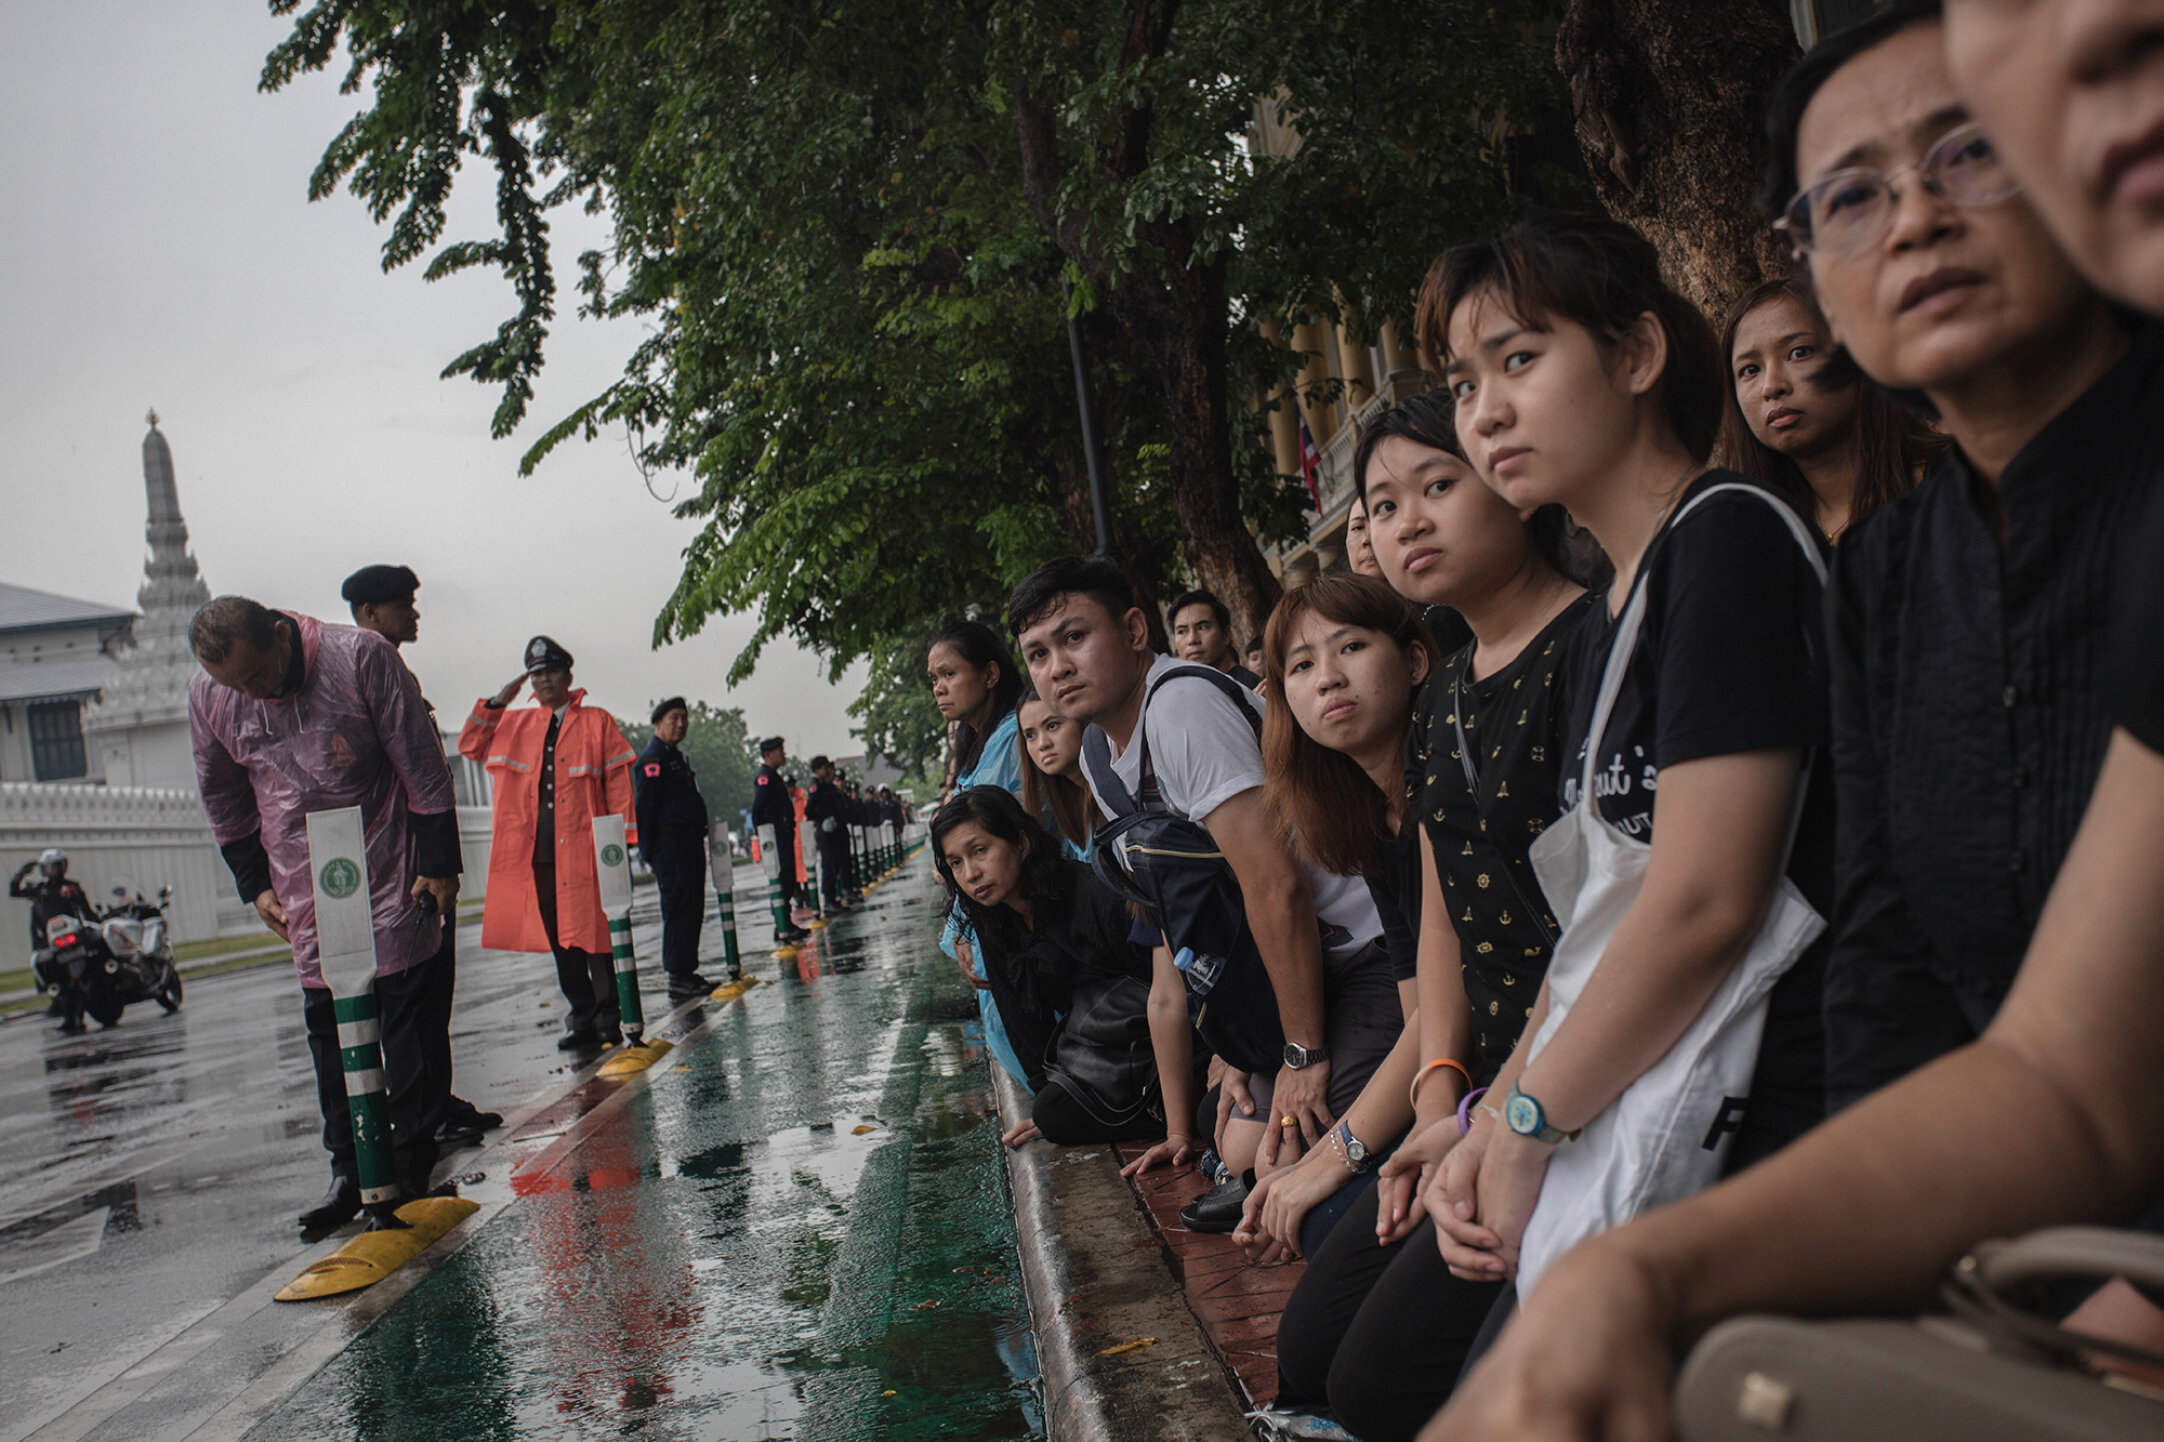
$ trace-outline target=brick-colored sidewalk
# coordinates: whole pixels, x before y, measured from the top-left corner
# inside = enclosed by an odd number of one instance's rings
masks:
[[[1301,1261],[1268,1266],[1253,1265],[1228,1236],[1193,1233],[1179,1223],[1178,1211],[1209,1188],[1194,1167],[1175,1171],[1160,1169],[1130,1180],[1170,1254],[1171,1264],[1189,1303],[1213,1345],[1238,1378],[1252,1406],[1261,1406],[1275,1398],[1278,1383],[1274,1343],[1279,1315],[1305,1267]],[[1149,1142],[1120,1144],[1118,1151],[1123,1165],[1148,1150]]]

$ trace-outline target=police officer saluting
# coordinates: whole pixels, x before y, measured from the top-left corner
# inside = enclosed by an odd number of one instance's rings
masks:
[[[789,921],[787,928],[776,935],[777,942],[807,940],[809,931],[794,925],[792,914],[798,893],[795,871],[795,809],[788,785],[778,769],[786,755],[785,739],[776,735],[760,742],[761,763],[755,776],[752,818],[755,829],[772,825],[785,919]]]
[[[663,924],[663,962],[671,1002],[681,1002],[710,992],[714,985],[696,972],[704,911],[708,811],[691,766],[679,749],[689,726],[687,701],[680,696],[661,701],[650,714],[654,734],[633,767],[639,850],[657,880]]]

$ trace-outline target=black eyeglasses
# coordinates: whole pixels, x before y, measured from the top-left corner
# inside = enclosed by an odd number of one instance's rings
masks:
[[[1927,190],[1960,207],[1980,206],[2004,200],[2021,189],[1979,123],[1969,121],[1946,134],[1918,162],[1889,171],[1857,166],[1832,172],[1797,193],[1774,228],[1786,232],[1800,250],[1822,255],[1849,253],[1877,242],[1891,226],[1898,197],[1894,181],[1913,171]]]

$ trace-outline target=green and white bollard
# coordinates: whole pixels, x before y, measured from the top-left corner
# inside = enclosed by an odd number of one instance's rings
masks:
[[[353,807],[311,813],[306,817],[320,964],[324,982],[332,992],[362,1201],[379,1225],[397,1225],[391,1215],[401,1197],[391,1144],[377,1002],[373,990],[377,959],[361,809]]]
[[[785,958],[794,956],[798,948],[787,937],[792,925],[781,886],[781,868],[783,861],[776,838],[775,827],[770,823],[759,826],[761,866],[768,880],[768,899],[773,921],[775,954]]]
[[[808,884],[811,890],[812,904],[815,915],[807,929],[814,931],[823,929],[831,923],[826,903],[825,851],[818,844],[818,831],[812,831],[812,841],[808,850],[809,872]]]
[[[644,1070],[673,1048],[672,1042],[647,1040],[631,928],[632,887],[624,817],[614,813],[595,817],[592,823],[599,893],[610,936],[621,1030],[626,1044],[600,1066],[598,1074],[603,1077],[618,1077]]]
[[[389,1127],[378,1009],[373,989],[377,959],[362,813],[358,807],[312,812],[306,819],[320,963],[324,981],[332,993],[362,1200],[372,1219],[371,1230],[346,1242],[334,1253],[314,1261],[274,1296],[279,1302],[301,1301],[358,1290],[380,1281],[478,1209],[476,1202],[456,1197],[424,1197],[401,1202]]]
[[[716,892],[718,913],[722,929],[726,962],[732,981],[742,979],[742,967],[733,893],[733,860],[728,831],[723,823],[714,823],[710,825],[709,846],[709,865]]]

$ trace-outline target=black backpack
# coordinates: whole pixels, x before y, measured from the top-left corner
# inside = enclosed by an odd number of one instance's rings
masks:
[[[1191,1021],[1206,1044],[1222,1059],[1244,1071],[1275,1075],[1282,1062],[1284,1041],[1273,986],[1248,926],[1237,879],[1208,829],[1165,808],[1148,750],[1146,719],[1150,700],[1168,681],[1189,677],[1207,680],[1229,696],[1259,735],[1261,723],[1238,684],[1213,668],[1186,664],[1167,670],[1150,684],[1136,722],[1135,741],[1140,747],[1141,798],[1130,795],[1113,770],[1108,738],[1092,725],[1083,740],[1089,776],[1106,780],[1096,799],[1111,820],[1096,829],[1090,845],[1094,873],[1114,892],[1148,913],[1181,966]]]

